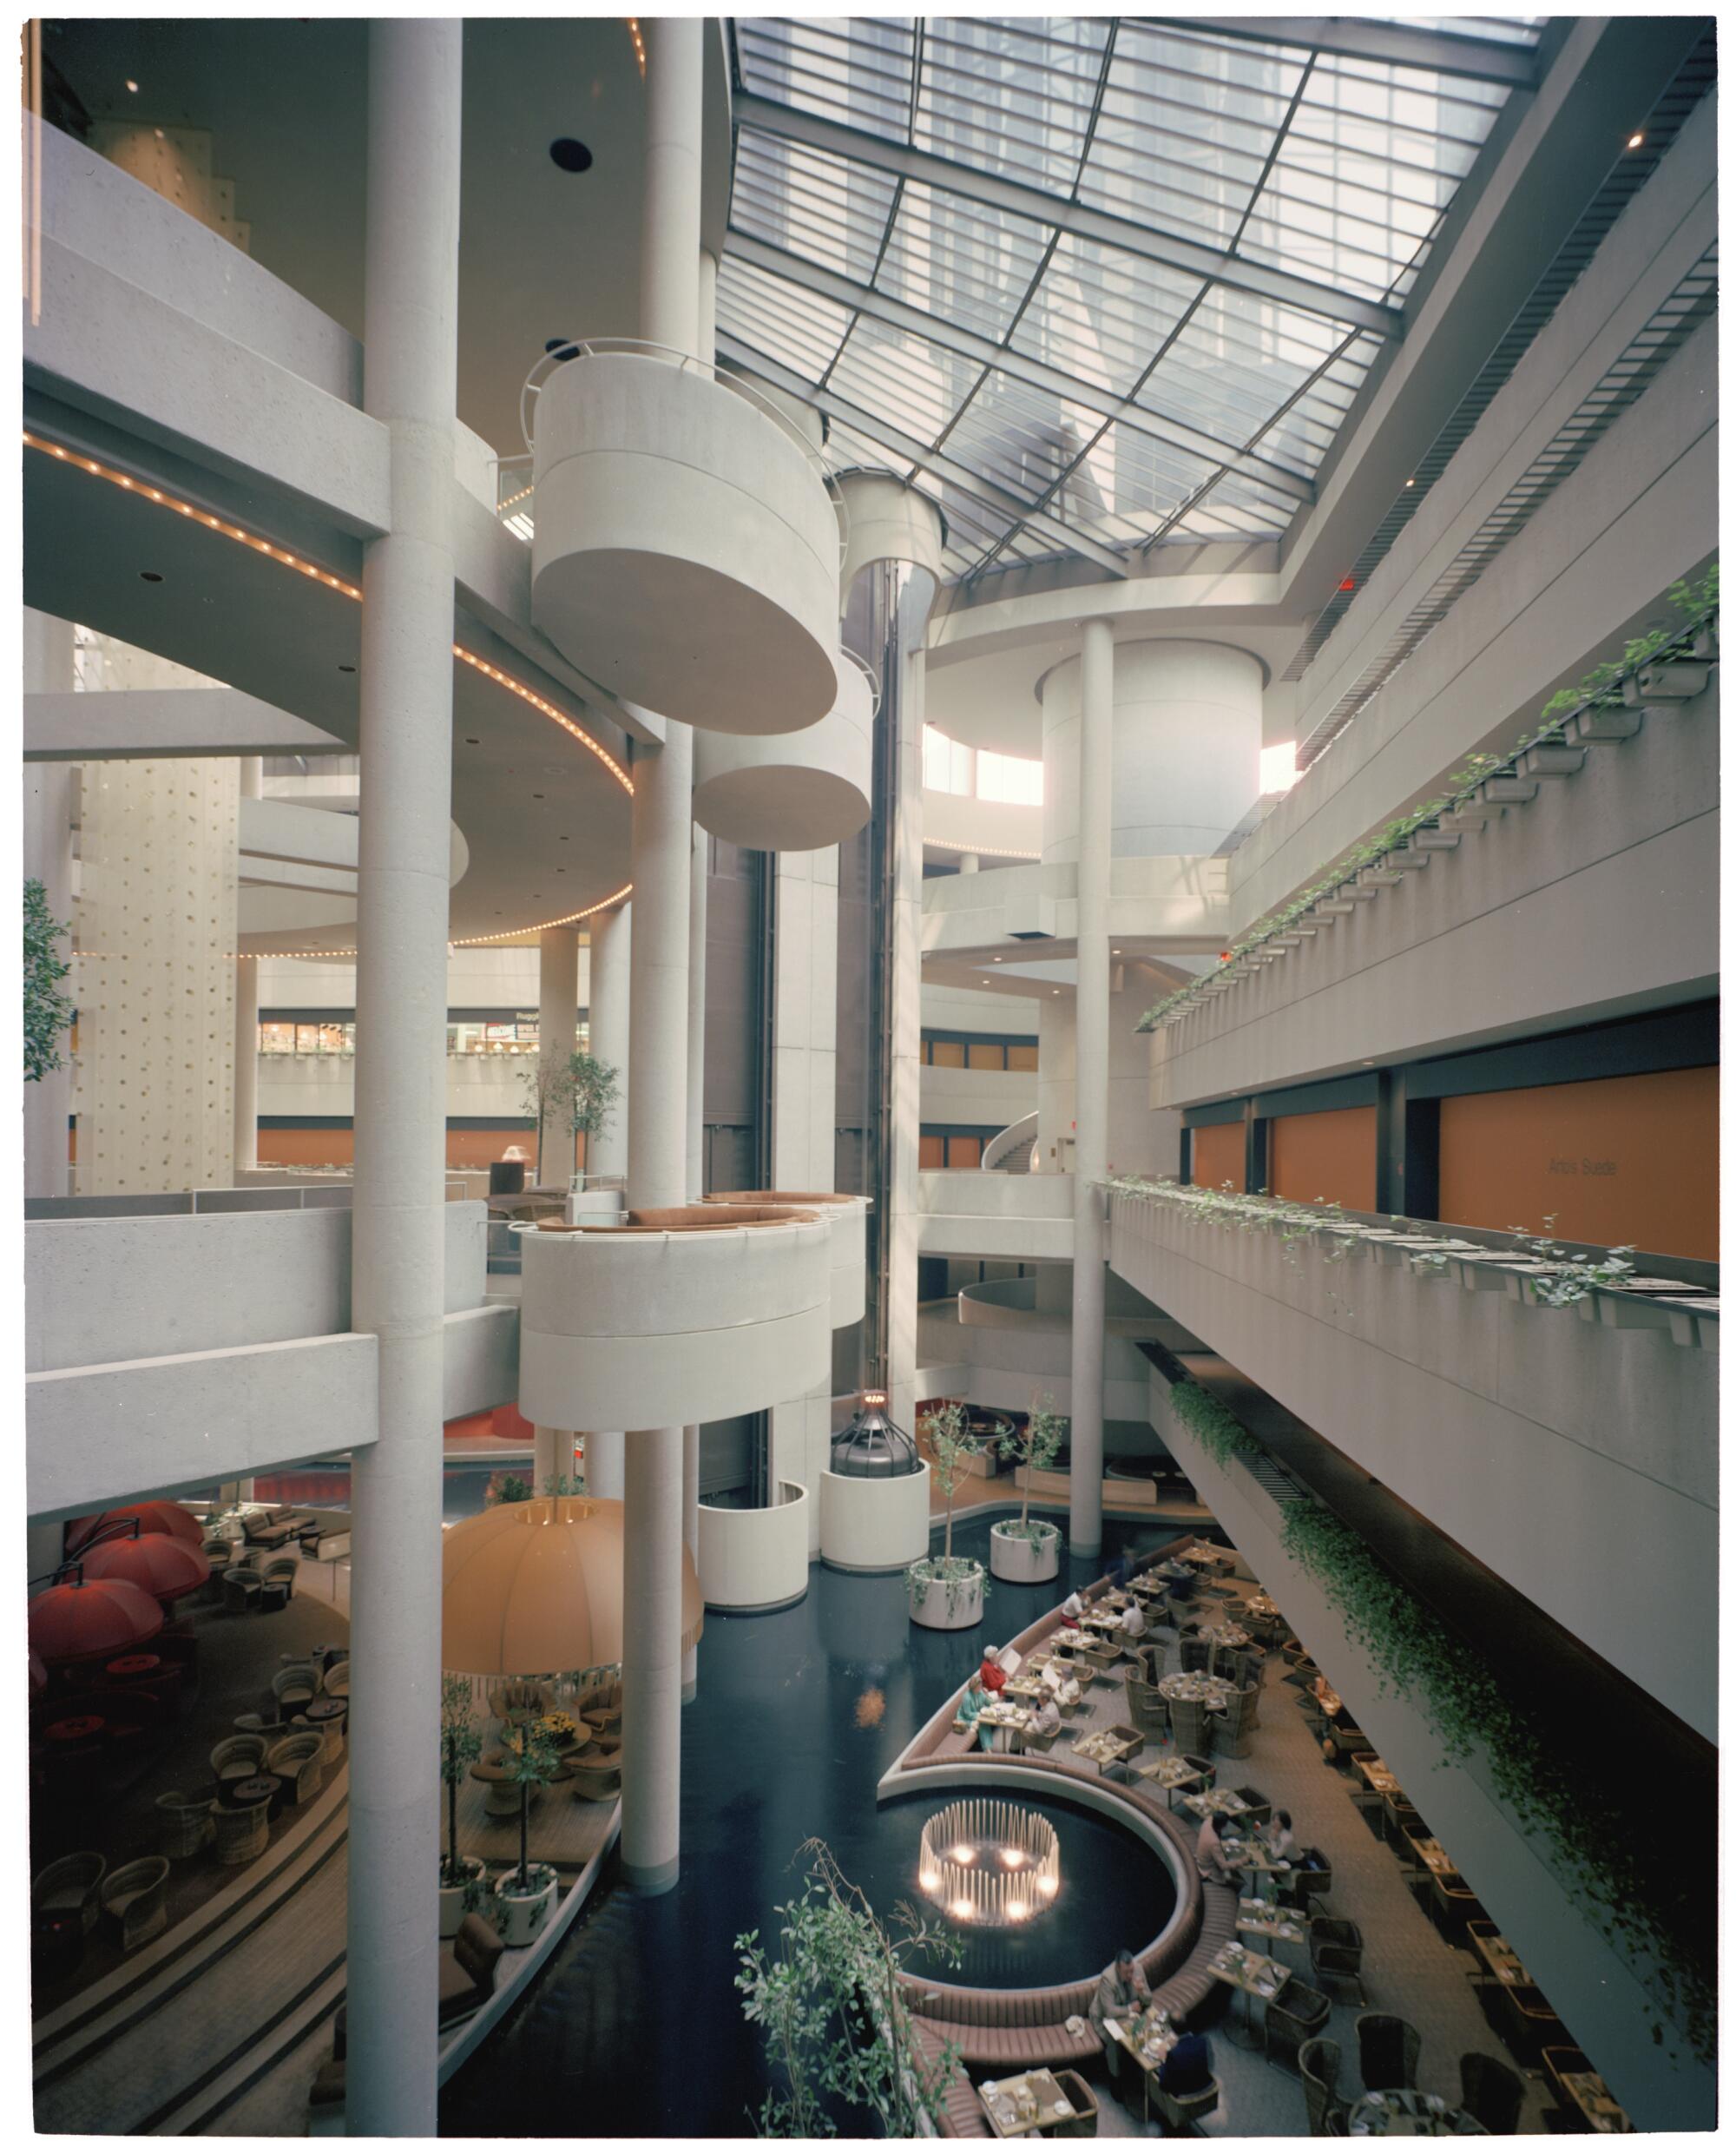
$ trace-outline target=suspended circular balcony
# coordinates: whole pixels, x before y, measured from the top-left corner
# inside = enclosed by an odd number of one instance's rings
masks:
[[[773,1212],[799,1209],[828,1223],[830,1229],[832,1327],[842,1329],[862,1321],[866,1312],[866,1213],[871,1199],[851,1193],[769,1189],[708,1193],[703,1202],[708,1206],[748,1207]]]
[[[760,1410],[808,1392],[830,1372],[832,1325],[832,1224],[809,1209],[720,1205],[629,1211],[625,1226],[571,1229],[547,1222],[515,1228],[523,1247],[519,1409],[526,1420],[541,1427],[615,1433],[656,1429]]]
[[[878,693],[873,677],[856,656],[843,650],[835,656],[838,685],[835,703],[818,723],[789,735],[747,736],[701,732],[695,735],[694,817],[707,830],[741,847],[797,853],[830,847],[853,837],[871,815],[872,725]]]
[[[783,735],[819,722],[838,697],[836,649],[842,530],[820,458],[809,438],[740,379],[722,385],[707,365],[643,343],[578,342],[573,361],[543,359],[526,382],[526,434],[534,458],[533,616],[537,627],[577,666],[624,698],[696,727],[740,735]]]

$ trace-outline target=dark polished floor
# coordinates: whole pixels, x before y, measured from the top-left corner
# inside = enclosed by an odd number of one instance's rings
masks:
[[[707,1619],[695,1703],[685,1711],[682,1753],[682,1881],[669,1894],[645,1900],[624,1889],[611,1872],[535,1988],[441,2095],[441,2132],[449,2135],[733,2135],[749,2132],[767,2085],[757,2037],[740,2017],[733,1943],[744,1930],[773,1931],[776,1910],[800,1885],[792,1863],[806,1837],[823,1836],[845,1870],[882,1908],[914,1891],[917,1808],[876,1809],[875,1782],[917,1728],[968,1675],[986,1641],[1005,1641],[1099,1569],[1094,1563],[1046,1585],[995,1584],[980,1627],[949,1636],[910,1624],[903,1577],[849,1578],[816,1566],[801,1604],[777,1616]],[[1071,1834],[1101,1912],[1093,1950],[1150,1936],[1147,1914],[1168,1907],[1147,1887],[1128,1882],[1118,1837],[1082,1816]],[[1115,1519],[1105,1525],[1108,1553],[1159,1545],[1174,1528]],[[987,1559],[987,1519],[960,1526],[959,1548]]]

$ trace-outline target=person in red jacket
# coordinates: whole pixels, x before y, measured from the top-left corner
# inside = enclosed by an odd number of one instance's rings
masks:
[[[985,1646],[980,1676],[983,1687],[992,1696],[998,1696],[1006,1687],[1008,1676],[999,1662],[998,1654],[995,1645]]]

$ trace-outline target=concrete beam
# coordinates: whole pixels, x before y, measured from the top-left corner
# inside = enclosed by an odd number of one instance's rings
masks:
[[[220,757],[275,754],[324,755],[352,753],[353,745],[242,691],[224,688],[187,687],[170,689],[28,692],[24,697],[24,760],[48,762],[168,757]]]

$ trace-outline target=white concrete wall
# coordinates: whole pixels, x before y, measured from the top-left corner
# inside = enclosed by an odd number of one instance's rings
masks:
[[[1640,2131],[1699,2131],[1713,2121],[1713,2081],[1667,2021],[1651,2041],[1655,2005],[1619,1949],[1605,1938],[1581,1906],[1572,1874],[1557,1873],[1536,1834],[1529,1835],[1498,1796],[1483,1761],[1449,1761],[1423,1704],[1377,1675],[1321,1589],[1283,1550],[1280,1511],[1243,1466],[1220,1467],[1172,1413],[1162,1378],[1151,1376],[1150,1417],[1222,1525],[1391,1769],[1479,1900],[1519,1953],[1576,2042],[1587,2051]]]
[[[1112,1203],[1111,1268],[1569,1631],[1709,1738],[1717,1736],[1716,1689],[1696,1645],[1683,1642],[1684,1602],[1710,1599],[1717,1584],[1717,1355],[1674,1344],[1667,1333],[1588,1324],[1573,1310],[1527,1305],[1358,1254],[1333,1264],[1318,1242],[1301,1242],[1290,1257],[1276,1235],[1207,1226],[1158,1202],[1118,1198]],[[1637,1566],[1669,1573],[1657,1586],[1611,1582],[1610,1571]]]
[[[1148,1044],[1134,1029],[1145,1002],[1136,986],[1123,986],[1121,962],[1111,962],[1111,1011],[1107,1163],[1110,1173],[1174,1174],[1179,1167],[1180,1117],[1171,1110],[1155,1109],[1149,1090]],[[1075,998],[1071,991],[1042,1001],[1038,1081],[1038,1159],[1040,1170],[1070,1172],[1073,1167],[1076,1065]]]
[[[1037,1106],[1037,1073],[981,1070],[924,1064],[921,1073],[921,1120],[924,1125],[990,1125],[998,1130],[1030,1114]]]
[[[799,1484],[781,1479],[773,1505],[760,1509],[735,1509],[700,1505],[698,1512],[698,1570],[701,1591],[707,1607],[736,1611],[767,1609],[792,1604],[806,1592],[809,1571],[808,1491]]]
[[[1647,713],[1641,735],[1622,744],[1591,747],[1578,774],[1542,781],[1535,800],[1462,835],[1460,844],[1286,953],[1148,1039],[1152,1103],[1174,1107],[1341,1071],[1402,1053],[1410,1056],[1637,1011],[1716,992],[1720,966],[1718,912],[1707,890],[1717,882],[1719,847],[1720,695],[1715,678],[1698,698]]]
[[[923,1170],[917,1178],[917,1252],[924,1255],[974,1256],[1022,1262],[1071,1258],[1073,1235],[1071,1178],[1056,1174],[1018,1175],[976,1169]]]
[[[830,1191],[835,1185],[838,849],[832,847],[808,853],[780,853],[775,856],[776,888],[771,1188]]]

